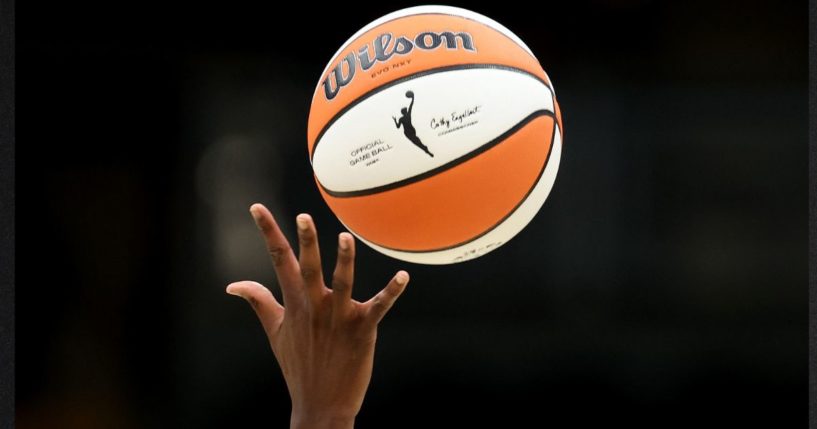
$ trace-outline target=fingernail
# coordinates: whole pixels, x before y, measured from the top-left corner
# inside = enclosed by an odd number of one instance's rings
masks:
[[[349,244],[348,239],[342,232],[339,236],[339,245],[340,249],[345,251],[349,249]]]
[[[306,231],[308,228],[308,219],[307,215],[303,214],[296,216],[296,223],[298,228],[302,231]]]
[[[256,222],[257,224],[258,220],[259,222],[260,216],[256,208],[254,203],[250,208],[249,210],[251,215]]]
[[[402,271],[397,273],[395,277],[395,281],[401,286],[405,285],[408,281],[408,276],[404,271],[403,273]]]
[[[229,284],[226,289],[226,293],[230,294],[231,295],[241,297],[235,290],[235,289],[233,286],[233,284]]]

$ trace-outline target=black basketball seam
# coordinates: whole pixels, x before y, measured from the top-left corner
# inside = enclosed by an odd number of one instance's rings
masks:
[[[312,162],[317,147],[321,139],[327,130],[341,117],[352,108],[374,95],[384,90],[401,83],[421,77],[433,74],[459,70],[478,69],[495,69],[515,72],[527,75],[535,79],[547,87],[553,97],[553,89],[541,78],[525,70],[510,66],[487,63],[464,64],[447,66],[430,69],[415,73],[386,83],[365,93],[359,97],[353,100],[346,106],[335,114],[323,127],[316,137],[315,141],[310,154],[310,162]]]
[[[447,250],[463,246],[480,238],[488,234],[502,224],[515,213],[528,198],[540,181],[543,174],[549,163],[555,141],[555,132],[558,127],[561,135],[561,130],[555,117],[551,115],[547,115],[553,119],[554,123],[550,141],[551,142],[549,150],[544,163],[537,177],[523,198],[502,218],[492,226],[476,236],[456,244],[440,248],[423,250],[408,250],[389,247],[374,242],[368,239],[364,239],[374,245],[389,250],[406,253],[428,253]],[[346,228],[353,232],[345,223]]]

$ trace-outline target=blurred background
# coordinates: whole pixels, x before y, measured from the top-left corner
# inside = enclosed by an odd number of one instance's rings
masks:
[[[410,287],[381,326],[373,379],[356,427],[547,427],[630,426],[804,427],[807,417],[807,10],[805,2],[664,2],[645,0],[582,0],[531,5],[524,2],[454,3],[497,19],[527,42],[553,80],[564,115],[565,147],[555,188],[539,214],[519,236],[488,256],[454,266],[428,267],[402,263],[359,245],[356,299],[369,298],[400,268],[412,273]],[[286,8],[271,2],[138,5],[18,2],[17,41],[17,210],[17,423],[20,428],[288,427],[289,400],[282,376],[254,314],[244,302],[223,292],[228,282],[251,278],[276,289],[274,274],[247,210],[254,201],[269,205],[292,237],[296,213],[313,213],[324,243],[332,243],[341,227],[317,193],[307,156],[305,132],[311,94],[326,62],[351,34],[373,19],[411,3],[288,3]],[[324,261],[334,261],[334,245],[325,245]]]

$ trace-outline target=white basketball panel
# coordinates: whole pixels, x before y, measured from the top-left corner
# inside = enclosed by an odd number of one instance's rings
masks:
[[[328,190],[338,192],[354,192],[378,187],[410,178],[442,166],[491,142],[511,129],[528,116],[537,111],[554,112],[553,98],[549,88],[536,78],[524,72],[502,68],[475,68],[454,70],[430,74],[404,81],[381,90],[351,107],[329,126],[316,143],[312,160],[313,168],[319,182]],[[414,101],[408,121],[420,143],[426,146],[433,157],[411,141],[405,119],[398,129],[395,121],[401,121],[401,109],[410,107],[411,100],[405,96],[407,91],[413,91]]]

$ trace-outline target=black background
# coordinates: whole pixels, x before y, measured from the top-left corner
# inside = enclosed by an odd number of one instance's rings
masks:
[[[565,147],[557,183],[541,212],[517,238],[488,256],[456,266],[426,267],[400,263],[360,246],[355,297],[368,298],[400,267],[410,271],[413,283],[381,327],[374,376],[357,427],[461,426],[490,423],[500,426],[592,425],[667,426],[803,426],[807,417],[807,212],[807,5],[794,2],[661,2],[632,0],[553,3],[534,11],[520,3],[458,4],[499,20],[528,43],[552,79],[564,114]],[[228,282],[250,277],[274,287],[274,278],[246,209],[255,200],[269,204],[284,222],[299,212],[312,213],[327,244],[341,228],[316,191],[306,154],[305,131],[311,93],[325,63],[345,39],[370,20],[409,4],[289,5],[289,11],[267,2],[259,4],[150,6],[18,4],[17,14],[17,259],[17,401],[18,427],[236,427],[255,423],[286,427],[289,405],[282,377],[254,316],[244,303],[222,292]],[[334,260],[330,245],[323,260]]]

